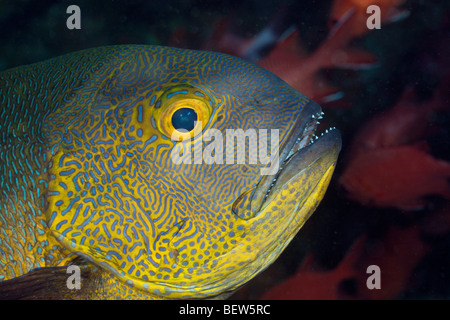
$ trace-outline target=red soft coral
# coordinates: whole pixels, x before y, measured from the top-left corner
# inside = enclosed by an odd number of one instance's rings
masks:
[[[332,270],[318,271],[314,269],[314,259],[311,253],[307,257],[295,275],[282,283],[274,287],[264,294],[260,299],[279,300],[284,300],[320,299],[333,300],[343,298],[350,298],[340,291],[339,286],[343,280],[357,277],[357,270],[353,267],[363,248],[365,240],[362,237],[350,250],[337,267]]]
[[[332,26],[343,16],[350,10],[356,10],[355,18],[352,22],[351,27],[351,31],[354,36],[359,36],[371,31],[367,26],[367,20],[369,16],[367,12],[367,8],[372,5],[377,5],[380,9],[380,19],[382,24],[396,21],[405,17],[410,13],[407,11],[398,9],[399,6],[403,4],[406,0],[334,0],[329,19],[329,25]]]
[[[436,91],[432,99],[426,102],[419,102],[414,96],[414,91],[409,89],[404,93],[396,105],[387,111],[375,116],[364,125],[354,139],[348,154],[350,158],[344,171],[338,181],[348,192],[349,197],[363,204],[384,207],[395,207],[408,210],[421,208],[426,204],[425,195],[439,195],[450,199],[450,163],[435,158],[429,153],[427,145],[424,140],[433,115],[439,110],[449,106],[447,100],[449,76]]]

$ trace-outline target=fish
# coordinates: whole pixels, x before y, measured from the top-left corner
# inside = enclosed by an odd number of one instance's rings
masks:
[[[30,65],[13,68],[0,73],[1,120],[0,135],[0,298],[9,299],[63,298],[68,299],[206,299],[225,298],[274,262],[318,206],[329,185],[341,147],[339,129],[330,128],[319,134],[315,128],[323,114],[319,105],[294,89],[266,69],[236,57],[220,53],[149,45],[118,45],[82,50]],[[278,169],[262,174],[272,164],[266,161],[251,161],[251,131],[262,134],[276,130],[280,139],[259,140],[261,149],[271,153],[272,163],[279,164]],[[219,141],[219,135],[208,136],[208,132],[225,133],[231,130],[249,133],[243,150],[238,144],[221,141],[231,161],[220,161],[220,143],[211,151],[212,141]],[[75,274],[68,273],[70,266],[79,267],[81,289],[66,286]],[[209,150],[217,162],[195,157],[201,150]]]

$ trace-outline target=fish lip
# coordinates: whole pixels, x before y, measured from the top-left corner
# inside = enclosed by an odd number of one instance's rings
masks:
[[[263,175],[253,192],[250,205],[251,207],[252,215],[256,215],[261,209],[265,203],[277,177],[279,176],[288,160],[299,150],[309,144],[318,124],[318,119],[320,119],[323,113],[320,105],[311,100],[301,109],[296,122],[286,138],[283,141],[279,149],[280,151],[278,160],[279,162],[279,170],[273,175]]]
[[[275,182],[271,185],[273,192],[268,192],[266,196],[267,202],[270,202],[273,193],[274,197],[278,190],[287,184],[291,180],[314,166],[320,171],[327,169],[331,166],[335,166],[336,161],[340,152],[342,145],[340,131],[334,127],[326,130],[319,137],[315,136],[308,145],[293,153],[293,155],[288,158],[283,166],[283,170],[279,171]]]

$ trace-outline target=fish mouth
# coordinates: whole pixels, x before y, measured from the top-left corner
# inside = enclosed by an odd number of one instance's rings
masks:
[[[315,135],[316,130],[323,113],[319,104],[313,101],[311,101],[303,107],[296,122],[286,138],[280,146],[278,158],[273,161],[279,161],[279,169],[275,174],[262,176],[251,196],[250,201],[250,214],[247,218],[254,217],[268,204],[272,194],[276,194],[277,189],[279,189],[300,171],[306,168],[320,158],[326,156],[335,161],[341,148],[341,140],[339,131],[335,128],[329,128],[319,136]]]

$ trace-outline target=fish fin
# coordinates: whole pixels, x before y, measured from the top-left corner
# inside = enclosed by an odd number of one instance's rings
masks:
[[[32,270],[26,274],[12,279],[0,282],[0,300],[61,300],[65,299],[69,300],[84,299],[92,296],[93,290],[96,284],[95,278],[98,278],[96,268],[86,265],[80,267],[80,288],[69,289],[69,284],[72,273],[67,266],[37,268]]]

